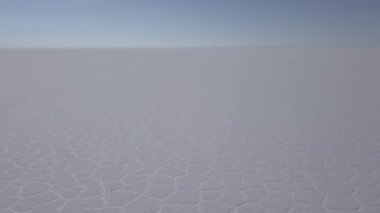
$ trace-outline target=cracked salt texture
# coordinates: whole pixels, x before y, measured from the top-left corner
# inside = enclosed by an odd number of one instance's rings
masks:
[[[369,213],[380,212],[380,97],[378,93],[380,89],[380,49],[268,49],[228,48],[224,49],[99,50],[0,50],[0,212],[61,213],[295,213],[303,212],[324,213]]]

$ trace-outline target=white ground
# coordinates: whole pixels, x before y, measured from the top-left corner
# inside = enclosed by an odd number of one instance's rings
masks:
[[[380,49],[174,49],[163,50],[0,50],[0,212],[75,213],[99,212],[159,213],[276,213],[310,212],[315,213],[380,213]]]

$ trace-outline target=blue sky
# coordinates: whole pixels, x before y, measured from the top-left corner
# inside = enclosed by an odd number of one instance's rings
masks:
[[[212,47],[219,46],[300,47],[380,47],[380,0],[0,0],[0,47],[132,47]]]

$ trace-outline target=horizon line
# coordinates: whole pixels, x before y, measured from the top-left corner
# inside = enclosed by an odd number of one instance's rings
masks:
[[[196,46],[192,47],[186,46],[174,46],[158,47],[154,46],[150,47],[135,47],[129,46],[118,47],[88,46],[83,47],[79,46],[66,47],[56,46],[48,47],[40,46],[34,47],[0,47],[0,50],[153,50],[155,49],[160,50],[183,49],[373,49],[380,48],[380,46]]]

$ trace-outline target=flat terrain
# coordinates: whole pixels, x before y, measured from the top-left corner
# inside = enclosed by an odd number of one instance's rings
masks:
[[[144,49],[110,50],[0,50],[0,212],[67,213],[175,213],[379,213],[380,207],[380,49],[271,49],[227,48],[223,49]]]

